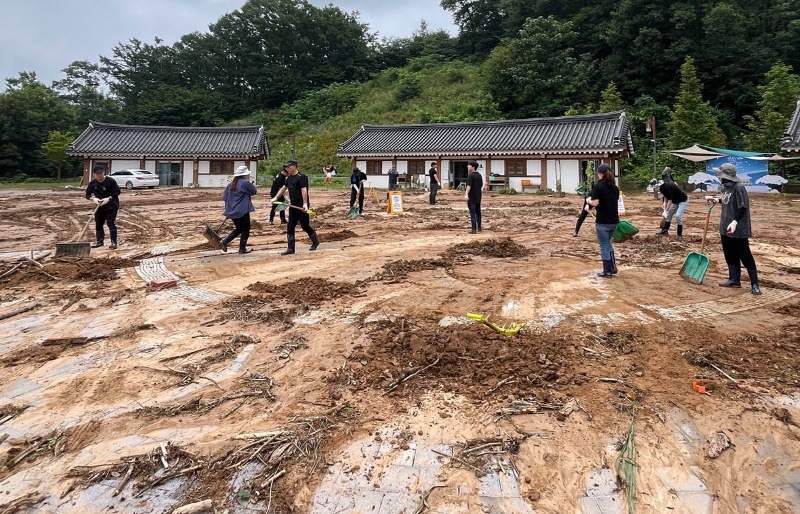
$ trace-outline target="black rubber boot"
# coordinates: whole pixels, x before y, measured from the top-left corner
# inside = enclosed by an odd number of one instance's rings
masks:
[[[729,277],[727,280],[720,283],[720,287],[730,287],[741,288],[741,267],[737,266],[729,266]]]
[[[312,244],[309,248],[310,251],[315,251],[318,247],[320,243],[317,235],[316,232],[311,232],[313,233],[309,236],[311,240]]]
[[[611,265],[612,260],[603,260],[603,270],[601,273],[597,273],[597,277],[609,278],[613,276],[612,271]]]
[[[753,269],[754,270],[747,270],[751,284],[751,290],[752,294],[757,295],[762,295],[759,285],[758,276],[757,270]]]
[[[291,235],[287,235],[287,239],[288,243],[287,248],[284,252],[281,253],[281,255],[287,255],[294,254],[295,252],[295,237],[292,233]]]
[[[683,226],[684,225],[680,224],[678,225],[677,226],[677,236],[676,240],[678,241],[682,241],[683,227]]]
[[[664,227],[657,233],[660,235],[667,235],[671,224],[671,222],[665,222]]]
[[[612,249],[611,255],[610,266],[610,270],[612,274],[617,274],[618,270],[617,269],[615,257],[613,250]]]
[[[104,242],[101,240],[99,240],[89,246],[92,248],[96,248],[104,246]]]

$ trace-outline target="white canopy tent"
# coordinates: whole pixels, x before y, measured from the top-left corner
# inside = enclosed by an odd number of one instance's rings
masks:
[[[672,155],[694,162],[702,162],[724,156],[724,154],[707,150],[695,144],[690,147],[668,152]]]

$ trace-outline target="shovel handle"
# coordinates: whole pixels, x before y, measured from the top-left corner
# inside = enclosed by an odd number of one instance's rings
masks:
[[[708,229],[710,220],[710,215],[713,208],[714,204],[710,204],[707,208],[707,214],[706,218],[704,231],[702,240],[701,245],[700,253],[704,255],[704,250],[706,239]]]
[[[90,223],[94,218],[96,214],[96,213],[100,207],[100,205],[98,204],[90,217],[87,221],[82,231],[78,237],[76,241],[80,241],[85,233]]]

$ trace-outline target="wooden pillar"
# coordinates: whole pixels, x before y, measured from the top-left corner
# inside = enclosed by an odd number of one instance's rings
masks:
[[[139,168],[142,169],[147,169],[145,168],[146,164],[146,160],[144,156],[140,159],[139,164]]]
[[[195,188],[199,187],[199,160],[200,159],[196,158],[193,161],[193,183]]]
[[[547,168],[548,160],[545,158],[540,159],[541,177],[541,186],[542,190],[546,190],[548,186],[547,179]]]
[[[80,185],[87,185],[90,181],[90,172],[91,160],[88,158],[83,158],[83,174]]]
[[[487,155],[486,162],[484,177],[484,190],[488,190],[489,178],[491,175],[492,164],[491,163],[491,155]]]

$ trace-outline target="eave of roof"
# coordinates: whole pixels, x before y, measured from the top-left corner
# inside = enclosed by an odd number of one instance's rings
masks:
[[[800,152],[800,99],[797,99],[796,108],[784,134],[780,141],[780,148],[783,150],[793,152]]]
[[[633,153],[633,146],[628,123],[623,110],[609,113],[551,118],[436,124],[392,125],[365,125],[350,138],[339,146],[337,154],[341,157],[392,156],[471,155],[479,154],[504,155],[556,154],[560,155],[581,154]]]
[[[133,157],[188,158],[256,158],[269,155],[269,148],[263,126],[219,127],[178,127],[125,125],[91,122],[84,132],[68,147],[67,155],[86,157],[102,156],[107,157]]]

